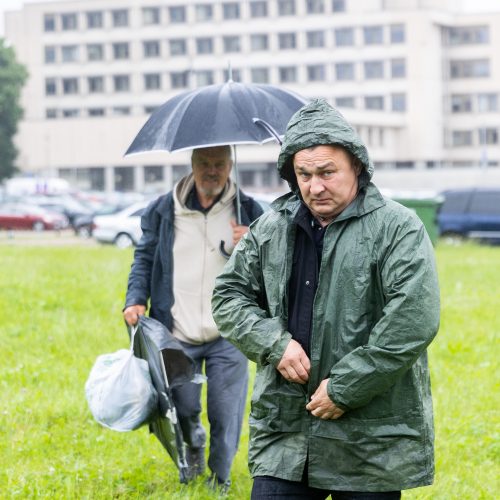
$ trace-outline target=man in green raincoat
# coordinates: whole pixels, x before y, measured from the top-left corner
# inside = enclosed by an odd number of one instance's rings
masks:
[[[370,499],[400,499],[401,490],[432,484],[434,471],[432,402],[426,348],[439,330],[439,291],[432,245],[420,220],[414,213],[395,202],[384,198],[372,182],[373,167],[364,144],[343,117],[323,100],[315,100],[298,111],[289,122],[278,161],[279,174],[289,182],[292,192],[274,201],[272,210],[265,213],[242,239],[217,280],[212,301],[214,317],[221,333],[257,364],[250,419],[249,467],[254,481],[251,499],[297,498]]]

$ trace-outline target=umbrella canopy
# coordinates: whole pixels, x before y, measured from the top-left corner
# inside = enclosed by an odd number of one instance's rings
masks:
[[[163,324],[151,318],[140,316],[134,343],[134,354],[148,362],[152,381],[158,394],[158,413],[150,422],[150,430],[158,439],[167,451],[178,468],[181,482],[187,482],[186,472],[187,468],[182,432],[172,397],[171,388],[193,380],[195,376],[195,363],[183,350],[181,345],[172,335]]]
[[[262,144],[283,135],[287,124],[292,115],[307,102],[304,98],[294,93],[272,85],[244,84],[230,80],[223,84],[206,86],[182,93],[168,100],[153,113],[139,132],[126,152],[126,155],[148,151],[160,150],[172,152],[204,147],[245,144]]]

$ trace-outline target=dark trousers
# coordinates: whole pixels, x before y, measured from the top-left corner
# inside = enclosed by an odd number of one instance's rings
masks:
[[[256,476],[254,480],[251,496],[251,500],[323,500],[327,498],[331,495],[332,500],[399,500],[401,497],[401,491],[385,492],[360,492],[338,491],[332,491],[309,487],[305,481],[299,482],[290,481],[267,476]]]
[[[193,345],[182,342],[184,350],[195,361],[197,373],[202,373],[203,363],[207,381],[207,413],[210,426],[210,447],[208,463],[209,469],[225,482],[229,477],[230,469],[238,447],[246,400],[248,379],[248,360],[244,355],[225,339],[219,338],[215,341],[199,345]],[[198,448],[205,446],[206,434],[201,422],[201,384],[188,383],[173,389],[173,396],[183,433],[184,440],[189,447]]]

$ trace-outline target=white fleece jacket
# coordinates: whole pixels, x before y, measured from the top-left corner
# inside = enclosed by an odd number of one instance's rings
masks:
[[[229,221],[235,218],[233,202],[236,192],[234,182],[228,182],[219,201],[205,214],[195,210],[188,209],[185,204],[188,195],[194,184],[193,175],[181,179],[174,189],[175,233],[173,252],[174,264],[173,280],[174,304],[172,308],[173,324],[173,333],[176,338],[192,344],[199,344],[215,340],[219,334],[211,313],[211,299],[215,280],[227,261],[220,253],[219,248],[221,240],[225,241],[226,251],[232,251],[232,229]]]

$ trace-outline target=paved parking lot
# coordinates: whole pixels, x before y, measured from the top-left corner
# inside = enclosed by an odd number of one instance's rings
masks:
[[[0,230],[0,245],[45,246],[95,246],[100,245],[92,238],[83,238],[76,236],[72,230],[56,231],[12,231]]]

